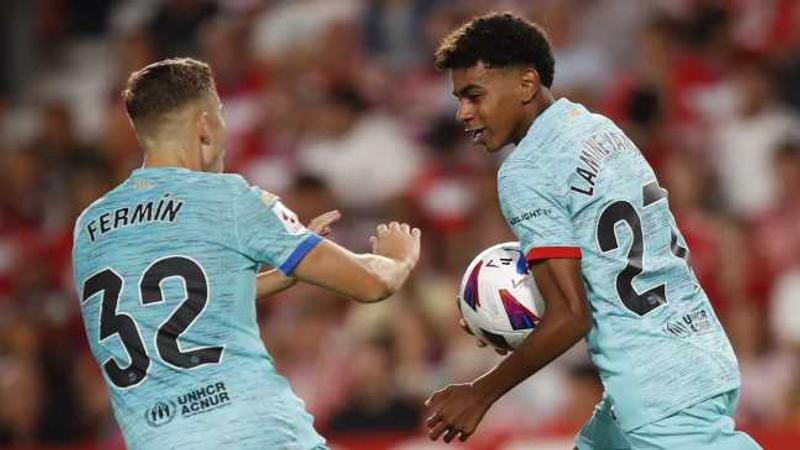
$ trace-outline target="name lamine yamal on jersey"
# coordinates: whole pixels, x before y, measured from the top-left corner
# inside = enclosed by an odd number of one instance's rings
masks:
[[[601,165],[611,156],[627,151],[639,153],[639,151],[633,143],[623,135],[617,133],[603,132],[592,136],[582,142],[583,151],[582,149],[579,159],[583,164],[575,169],[576,174],[588,183],[588,186],[570,186],[571,190],[588,196],[592,196],[594,192],[595,180],[597,178]]]

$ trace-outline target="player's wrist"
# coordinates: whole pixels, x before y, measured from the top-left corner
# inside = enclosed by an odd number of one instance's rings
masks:
[[[396,264],[404,270],[411,271],[415,265],[415,263],[410,255],[382,255],[387,258]]]
[[[410,273],[416,265],[416,261],[411,257],[405,257],[401,262],[402,266],[406,271]]]
[[[489,406],[498,400],[502,396],[503,390],[498,384],[494,382],[494,377],[491,376],[491,371],[475,380],[471,384],[477,395],[487,406]]]

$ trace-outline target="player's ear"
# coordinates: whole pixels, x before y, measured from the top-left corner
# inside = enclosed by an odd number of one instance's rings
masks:
[[[209,145],[211,142],[211,129],[209,121],[209,117],[208,112],[204,111],[199,111],[197,118],[197,123],[196,121],[198,135],[201,146]]]
[[[526,104],[532,101],[538,93],[541,86],[540,78],[537,70],[531,67],[523,69],[520,78],[520,99],[523,104]]]

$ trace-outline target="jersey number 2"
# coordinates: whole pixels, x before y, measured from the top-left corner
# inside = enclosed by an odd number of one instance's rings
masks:
[[[616,276],[616,289],[620,299],[626,308],[638,315],[642,316],[659,306],[667,302],[666,295],[666,286],[661,284],[642,293],[638,293],[633,286],[633,281],[635,277],[643,272],[644,243],[641,219],[635,207],[627,201],[617,201],[604,208],[598,223],[597,235],[601,250],[607,252],[618,248],[619,244],[616,236],[615,227],[618,222],[625,222],[631,229],[633,240],[627,256],[627,266]],[[658,184],[656,180],[642,187],[644,209],[668,195]],[[676,256],[688,261],[688,250],[678,244],[678,236],[675,230],[671,230],[671,252]]]
[[[222,346],[204,347],[183,352],[179,347],[178,339],[200,314],[206,305],[208,297],[208,284],[202,266],[187,257],[171,256],[154,262],[144,271],[139,284],[139,292],[142,305],[146,306],[164,301],[160,283],[170,277],[182,278],[185,287],[186,297],[175,311],[157,330],[155,339],[158,355],[168,365],[181,369],[189,369],[206,364],[220,362],[223,350]],[[82,301],[86,301],[99,292],[103,292],[100,316],[99,337],[100,343],[116,333],[130,358],[130,364],[124,368],[113,358],[109,358],[102,365],[110,381],[117,387],[126,388],[138,384],[146,377],[150,362],[141,333],[135,321],[130,315],[117,312],[118,301],[123,289],[124,279],[111,268],[106,268],[87,279],[83,284]]]

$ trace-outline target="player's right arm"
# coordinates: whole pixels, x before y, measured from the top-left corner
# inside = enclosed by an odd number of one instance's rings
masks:
[[[253,261],[270,265],[287,277],[291,277],[323,287],[342,295],[359,301],[372,302],[384,299],[397,291],[405,281],[418,260],[420,243],[420,230],[394,222],[389,225],[378,225],[376,236],[372,236],[373,254],[356,254],[320,236],[302,225],[295,214],[283,205],[276,196],[255,187],[250,187],[240,176],[229,178],[233,183],[233,214],[235,218],[233,238],[238,249]]]
[[[377,227],[376,236],[371,237],[374,254],[356,254],[329,240],[324,240],[308,253],[294,271],[294,276],[299,279],[314,284],[355,300],[365,302],[373,302],[383,300],[398,290],[406,280],[418,260],[420,245],[420,229],[412,229],[406,224],[393,222],[388,225],[381,224]]]
[[[284,275],[279,269],[273,269],[258,274],[256,278],[256,299],[260,299],[265,298],[283,291],[295,285],[298,280],[294,277]],[[338,210],[333,210],[325,213],[312,219],[307,228],[323,237],[328,237],[332,235],[331,225],[342,217]]]

